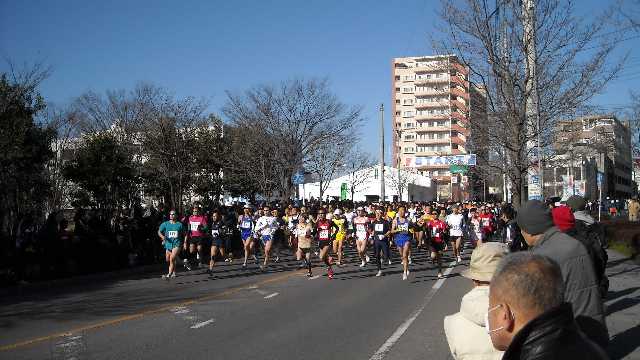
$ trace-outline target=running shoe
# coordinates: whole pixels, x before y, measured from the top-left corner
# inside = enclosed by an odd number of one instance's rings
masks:
[[[206,273],[209,275],[212,275],[213,273],[212,269],[207,269]]]
[[[388,265],[392,265],[392,260],[390,259],[388,259]]]
[[[278,257],[277,255],[274,261],[277,263],[280,261],[279,255]]]
[[[175,272],[171,273],[169,276],[169,278],[173,278],[172,279],[176,277],[176,276]]]
[[[187,271],[191,271],[192,269],[192,268],[189,262],[187,261],[184,265],[184,266]]]
[[[313,277],[312,272],[308,272],[307,275],[307,277],[312,277],[312,275]]]
[[[382,271],[380,270],[379,269],[375,276],[378,277],[382,276]]]
[[[403,272],[402,280],[405,281],[403,280],[407,280],[407,276],[406,272]]]
[[[460,256],[457,257],[457,262],[460,263],[462,262],[462,260]]]
[[[437,275],[438,279],[442,279],[443,277],[443,275],[440,271]]]
[[[263,271],[265,270],[265,266],[264,265],[260,265],[260,270]]]
[[[231,259],[227,258],[226,257],[225,262],[230,262],[230,260]]]
[[[168,280],[170,277],[170,275],[168,274],[163,274],[162,277],[163,280]]]
[[[412,259],[410,255],[408,258],[408,263],[411,264],[412,264]]]
[[[410,275],[410,271],[408,268],[406,272],[408,277],[409,273]]]
[[[370,261],[370,258],[367,254],[366,257],[367,258],[365,258],[367,263],[371,262]]]
[[[242,268],[246,268],[247,267],[247,263],[245,261],[242,265]]]
[[[333,279],[334,272],[333,271],[331,267],[329,267],[327,271],[328,280],[329,279]]]
[[[358,266],[360,267],[364,267],[365,265],[365,261],[362,261],[360,265]]]

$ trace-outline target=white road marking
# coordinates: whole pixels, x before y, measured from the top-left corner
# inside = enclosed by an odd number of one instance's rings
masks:
[[[309,280],[313,280],[317,279],[321,277],[320,275],[316,275],[311,277],[310,276]]]
[[[210,319],[205,321],[197,323],[190,327],[192,329],[196,329],[201,328],[210,324],[214,322],[214,319]]]
[[[276,293],[273,293],[264,297],[264,299],[269,299],[274,297],[280,294],[278,292],[274,292]]]
[[[261,295],[265,295],[269,293],[266,291],[261,290],[257,289],[254,289],[254,291],[255,291]]]
[[[190,308],[189,310],[187,307],[181,306],[179,307],[175,307],[177,308],[172,309],[172,312],[177,315],[186,314],[190,312]]]
[[[436,282],[432,287],[426,296],[422,306],[411,314],[395,331],[375,353],[370,358],[370,360],[382,360],[393,346],[400,338],[425,308],[442,285],[455,266],[455,262],[452,262],[444,273],[444,277]]]

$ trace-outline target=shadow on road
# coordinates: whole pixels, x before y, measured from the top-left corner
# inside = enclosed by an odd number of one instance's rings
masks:
[[[620,333],[614,336],[611,340],[609,346],[609,354],[612,360],[622,359],[627,355],[631,353],[640,346],[640,341],[637,339],[640,339],[640,324],[634,327]]]

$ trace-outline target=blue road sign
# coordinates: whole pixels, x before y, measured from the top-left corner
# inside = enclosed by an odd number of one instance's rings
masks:
[[[298,172],[293,175],[292,176],[292,183],[295,185],[299,185],[304,183],[304,175],[302,172]]]

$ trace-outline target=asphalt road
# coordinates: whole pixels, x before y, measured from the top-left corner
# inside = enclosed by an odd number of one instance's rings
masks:
[[[438,281],[435,270],[423,252],[414,254],[409,280],[401,281],[401,267],[395,253],[394,264],[384,269],[384,276],[376,278],[373,262],[363,269],[354,262],[337,269],[334,280],[328,280],[322,267],[315,267],[315,276],[309,279],[289,256],[263,274],[254,265],[244,271],[237,261],[233,264],[220,263],[211,277],[202,271],[180,272],[171,282],[160,279],[160,273],[145,273],[118,279],[101,279],[85,284],[33,292],[27,295],[4,296],[0,302],[0,359],[306,359],[451,359],[442,327],[443,317],[458,310],[460,299],[472,284],[458,274],[466,265],[451,266],[447,278]],[[468,263],[468,251],[464,263]]]

